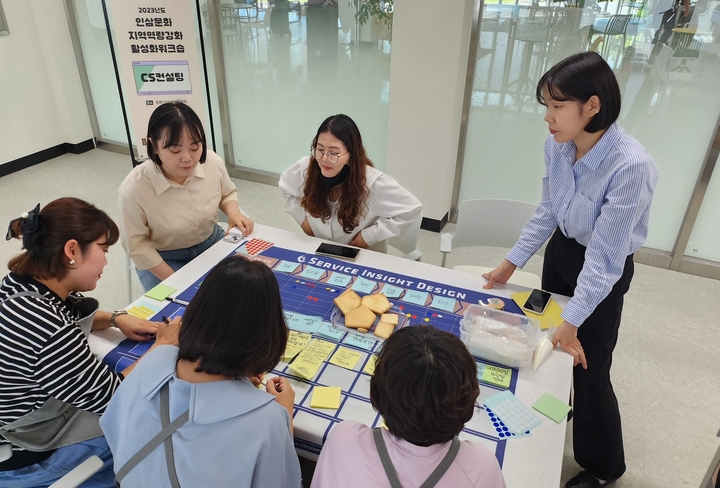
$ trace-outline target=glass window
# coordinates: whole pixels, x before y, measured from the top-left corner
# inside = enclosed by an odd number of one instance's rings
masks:
[[[623,96],[623,107],[619,120],[620,126],[644,145],[655,160],[661,172],[651,211],[650,233],[645,246],[666,251],[672,250],[720,111],[720,63],[716,60],[718,25],[711,20],[716,2],[694,2],[686,16],[682,4],[673,0],[658,0],[653,4],[640,0],[595,3],[591,0],[579,0],[578,8],[573,1],[537,5],[502,3],[485,5],[479,38],[460,196],[460,201],[470,198],[502,198],[539,202],[543,171],[543,146],[548,126],[543,120],[545,109],[535,101],[535,85],[545,71],[568,55],[590,49],[599,51],[614,70]],[[676,14],[670,19],[663,14],[666,8]]]

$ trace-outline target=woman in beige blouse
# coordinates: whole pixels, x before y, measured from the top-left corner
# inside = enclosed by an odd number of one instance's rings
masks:
[[[198,116],[190,107],[181,102],[169,102],[159,106],[150,117],[147,135],[148,160],[134,168],[119,187],[120,230],[122,246],[132,259],[144,289],[148,291],[221,239],[225,233],[217,224],[218,208],[228,215],[228,228],[237,227],[245,236],[253,232],[253,221],[244,215],[239,208],[236,188],[230,179],[223,161],[217,154],[207,149],[205,132]]]

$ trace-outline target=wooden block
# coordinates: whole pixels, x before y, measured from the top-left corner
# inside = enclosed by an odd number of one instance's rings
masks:
[[[384,294],[374,294],[372,295],[367,295],[362,298],[362,305],[366,306],[376,314],[383,314],[388,311],[391,307],[391,303]]]
[[[387,339],[392,333],[394,329],[395,325],[381,320],[378,324],[375,329],[374,334],[375,335],[384,339]]]
[[[383,322],[389,323],[395,325],[397,325],[399,320],[399,316],[396,314],[391,314],[393,313],[388,314],[384,313],[383,315],[382,313],[380,320]]]
[[[349,328],[360,328],[369,329],[373,324],[377,316],[366,306],[360,306],[345,315],[345,326]]]
[[[362,302],[360,296],[351,289],[347,290],[334,299],[334,303],[341,311],[345,315],[361,306]]]
[[[358,332],[365,333],[369,332],[368,331],[368,329],[362,328],[357,328]]]

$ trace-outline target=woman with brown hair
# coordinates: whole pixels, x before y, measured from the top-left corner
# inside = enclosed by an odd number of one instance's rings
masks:
[[[47,486],[93,455],[98,455],[105,463],[105,467],[82,486],[87,487],[113,486],[110,451],[99,427],[99,417],[122,380],[135,365],[117,375],[92,354],[86,336],[92,331],[115,326],[133,340],[148,340],[156,334],[155,346],[177,343],[177,325],[154,324],[129,315],[124,310],[111,313],[98,310],[98,301],[77,293],[94,290],[106,264],[108,248],[118,240],[118,228],[105,212],[86,202],[75,198],[61,198],[50,203],[41,210],[39,206],[10,223],[6,239],[22,238],[24,252],[9,261],[9,271],[0,284],[0,445],[12,445],[12,456],[0,464],[0,486],[10,488]]]
[[[418,199],[389,176],[374,168],[366,154],[358,127],[351,118],[343,113],[326,118],[319,128],[311,146],[311,155],[301,159],[281,175],[279,186],[286,201],[285,209],[301,226],[304,232],[308,235],[344,244],[386,252],[386,239],[404,234],[421,214],[422,206]]]
[[[382,418],[387,428],[372,428],[352,420],[345,420],[333,427],[324,444],[312,480],[311,488],[402,487],[433,486],[437,488],[506,488],[497,458],[481,443],[461,441],[457,438],[464,426],[473,416],[479,392],[476,363],[466,347],[457,336],[430,326],[413,326],[398,330],[387,339],[379,355],[370,383],[370,401]]]

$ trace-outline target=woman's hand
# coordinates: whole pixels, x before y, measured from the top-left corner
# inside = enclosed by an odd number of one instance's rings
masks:
[[[362,235],[362,232],[358,232],[351,240],[349,243],[350,246],[353,246],[365,249],[368,249],[369,247]]]
[[[504,284],[507,282],[514,272],[517,267],[516,265],[506,259],[505,258],[500,265],[489,273],[484,273],[482,276],[489,281],[482,287],[485,289],[492,289],[495,283]]]
[[[563,350],[564,350],[573,356],[574,361],[573,366],[581,364],[584,369],[587,369],[587,361],[582,347],[579,340],[577,338],[577,332],[578,328],[564,320],[562,323],[555,331],[552,338],[553,348],[559,343]]]
[[[242,232],[243,236],[247,236],[252,234],[254,228],[254,224],[253,220],[238,212],[238,215],[232,218],[228,217],[228,231],[224,234],[227,235],[232,228],[236,227]]]
[[[309,236],[314,237],[314,235],[308,219],[307,216],[301,225],[301,228],[305,234]]]
[[[119,315],[115,318],[115,323],[118,329],[128,338],[137,341],[147,341],[153,339],[157,332],[158,327],[160,324],[142,319],[129,314],[125,314]]]
[[[155,345],[171,345],[178,346],[179,342],[178,338],[181,325],[181,317],[174,317],[169,324],[160,323],[157,328]]]
[[[259,387],[262,383],[264,379],[264,375],[265,374],[261,373],[256,375],[248,377],[251,382],[254,386]]]
[[[274,377],[266,382],[266,391],[270,394],[274,396],[276,401],[288,411],[291,420],[290,423],[290,431],[293,432],[292,422],[294,406],[295,393],[286,377]]]

